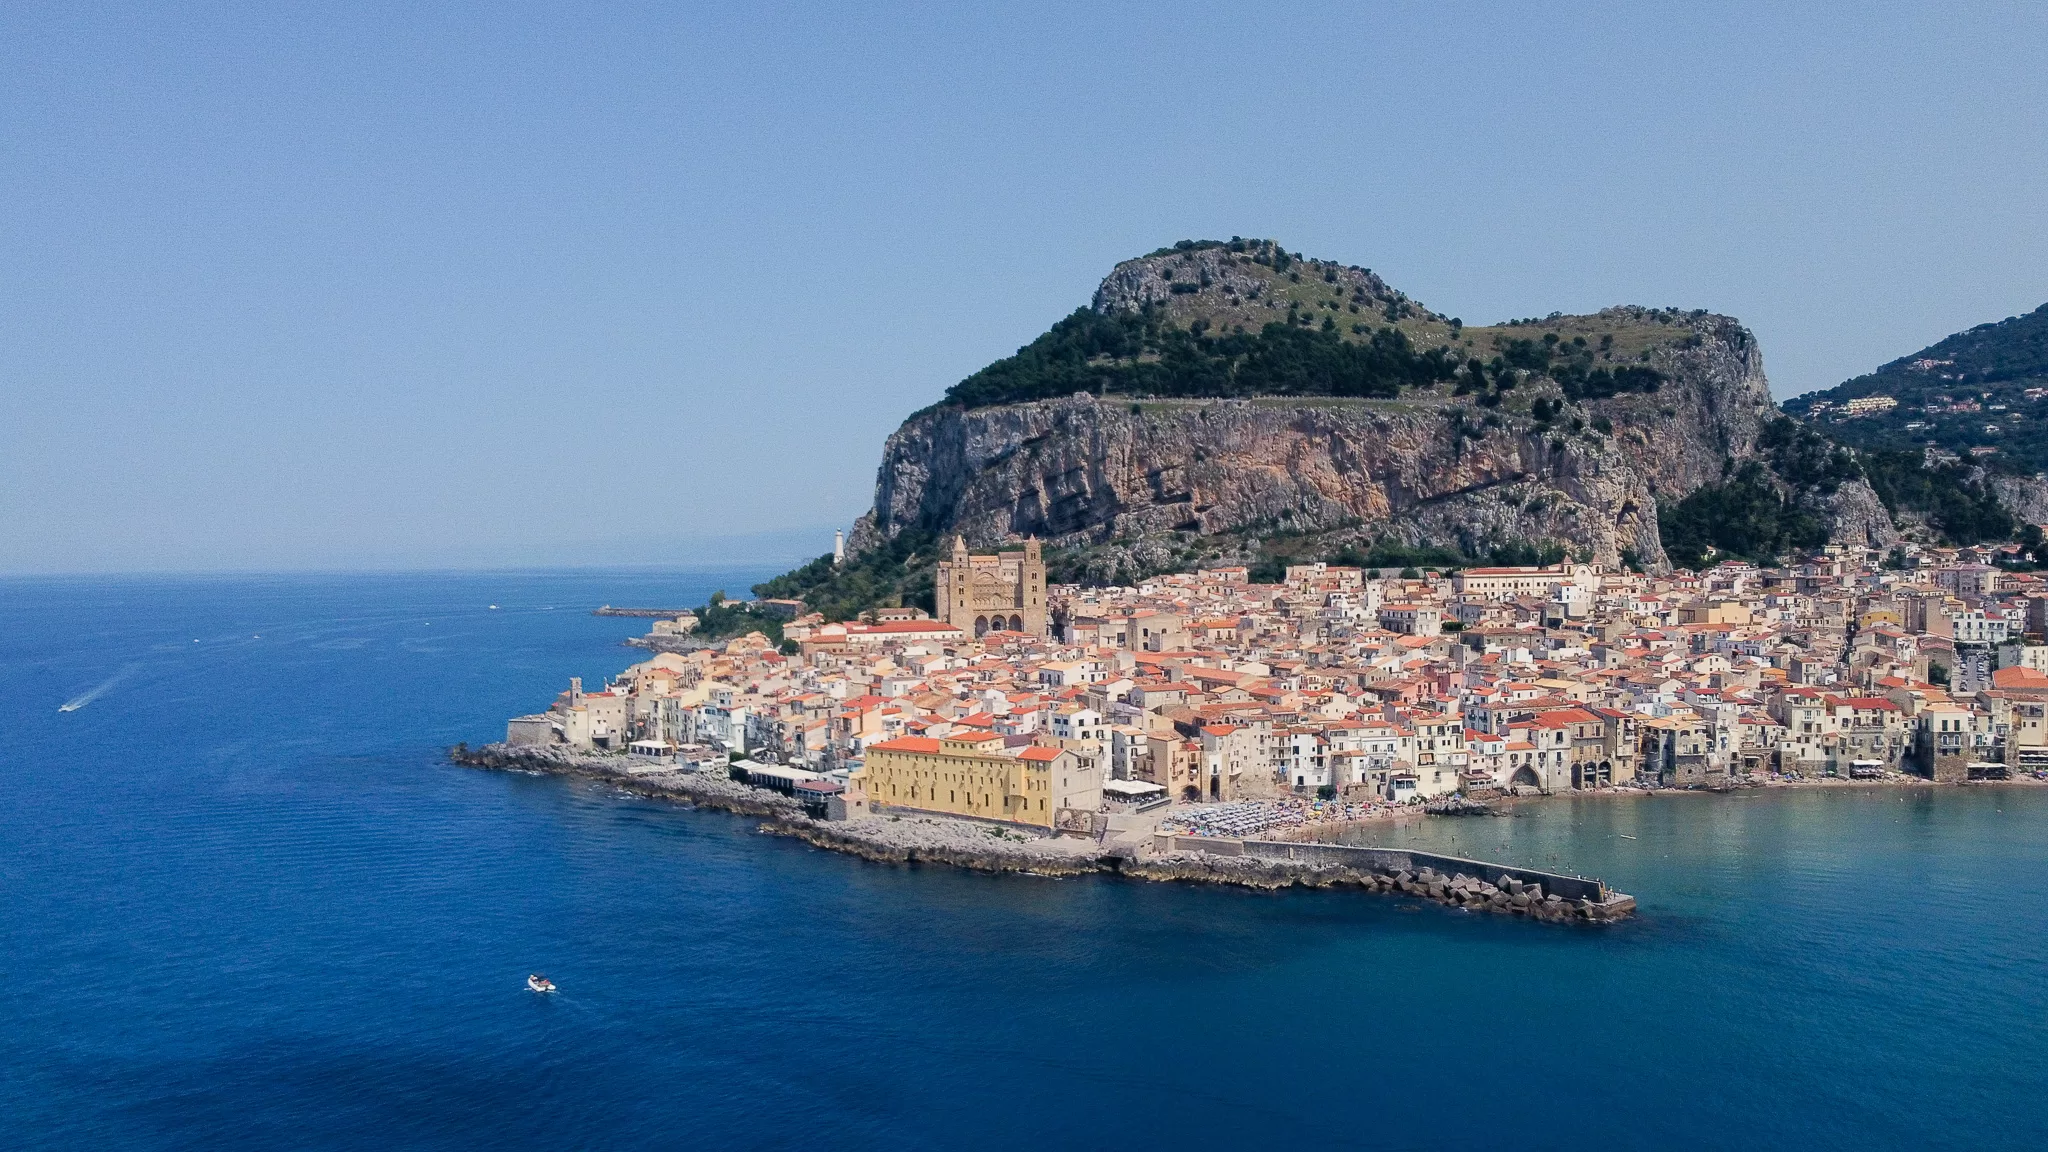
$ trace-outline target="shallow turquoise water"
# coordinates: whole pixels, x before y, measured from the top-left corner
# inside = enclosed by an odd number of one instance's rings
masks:
[[[753,833],[744,819],[673,809],[585,784],[452,768],[438,749],[497,736],[505,715],[542,706],[571,674],[595,681],[634,658],[617,643],[641,622],[588,617],[597,602],[698,602],[715,586],[738,591],[759,574],[516,573],[460,576],[0,583],[0,691],[10,705],[0,773],[0,1145],[25,1148],[801,1147],[906,1148],[1105,1146],[2040,1148],[2048,1139],[2048,791],[1804,792],[1552,804],[1514,820],[1434,821],[1411,833],[1437,849],[1598,874],[1641,899],[1640,919],[1608,930],[1555,928],[1348,893],[1257,893],[1117,881],[1001,878],[870,864]],[[520,987],[536,968],[563,985],[551,1000]],[[56,706],[113,680],[101,696],[68,715]]]

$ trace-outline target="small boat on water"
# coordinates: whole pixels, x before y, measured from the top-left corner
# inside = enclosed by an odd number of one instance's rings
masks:
[[[542,974],[530,974],[527,980],[527,985],[530,990],[537,993],[550,993],[556,990],[555,984]]]

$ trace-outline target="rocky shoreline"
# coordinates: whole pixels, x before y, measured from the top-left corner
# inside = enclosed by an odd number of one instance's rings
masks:
[[[1388,873],[1332,864],[1195,851],[1155,852],[1127,844],[1102,845],[1092,840],[1038,836],[1002,826],[924,814],[888,813],[848,823],[812,819],[795,800],[712,773],[650,770],[622,756],[581,755],[555,749],[491,744],[473,748],[460,744],[448,752],[451,762],[471,767],[562,776],[603,782],[637,795],[762,818],[759,830],[879,863],[931,863],[981,872],[1065,876],[1105,873],[1152,881],[1221,884],[1261,890],[1344,887],[1409,896],[1476,911],[1494,911],[1554,922],[1591,921],[1608,918],[1515,881],[1500,889],[1473,876],[1440,874],[1429,869]]]

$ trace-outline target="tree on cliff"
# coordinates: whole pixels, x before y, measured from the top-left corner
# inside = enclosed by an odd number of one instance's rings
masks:
[[[1761,463],[1753,461],[1741,465],[1726,482],[1701,486],[1678,503],[1659,509],[1659,534],[1671,564],[1699,571],[1719,559],[1734,557],[1765,564],[1776,563],[1789,553],[1821,546],[1827,539],[1827,528],[1820,520],[1781,495]]]
[[[947,401],[971,408],[1060,397],[1079,392],[1185,397],[1217,397],[1269,395],[1395,396],[1404,387],[1419,387],[1456,377],[1460,364],[1442,347],[1419,352],[1399,328],[1381,328],[1365,341],[1344,341],[1333,322],[1311,330],[1275,320],[1256,333],[1196,331],[1167,324],[1154,312],[1103,314],[1080,308],[1012,356],[993,363],[947,390]]]

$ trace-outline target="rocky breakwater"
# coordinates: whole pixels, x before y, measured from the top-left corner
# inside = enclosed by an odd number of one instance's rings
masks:
[[[1425,814],[1439,816],[1503,816],[1508,815],[1497,810],[1490,804],[1483,801],[1469,798],[1460,793],[1429,800],[1423,805]]]
[[[1121,868],[1122,874],[1151,880],[1221,883],[1262,889],[1351,887],[1382,894],[1405,895],[1478,912],[1490,912],[1558,923],[1605,923],[1627,918],[1634,913],[1634,898],[1625,897],[1597,903],[1589,899],[1569,899],[1544,891],[1542,885],[1505,877],[1500,887],[1465,873],[1445,874],[1427,866],[1418,871],[1383,872],[1337,864],[1292,861],[1182,851],[1133,861]]]
[[[1155,879],[1202,879],[1262,888],[1347,886],[1383,894],[1415,897],[1450,906],[1559,923],[1611,923],[1634,915],[1635,899],[1579,877],[1550,877],[1560,891],[1546,891],[1546,883],[1527,871],[1465,861],[1470,870],[1446,870],[1425,864],[1411,868],[1395,862],[1408,854],[1386,850],[1341,848],[1329,845],[1310,846],[1285,842],[1223,841],[1177,838],[1171,848],[1125,866],[1124,873]]]
[[[1600,922],[1624,918],[1635,910],[1632,897],[1600,903],[1584,898],[1568,900],[1555,893],[1545,893],[1540,883],[1528,883],[1504,875],[1499,886],[1461,872],[1449,876],[1427,866],[1416,872],[1402,871],[1391,875],[1377,874],[1371,882],[1375,890],[1402,893],[1472,910],[1522,916],[1553,922],[1585,921]]]

